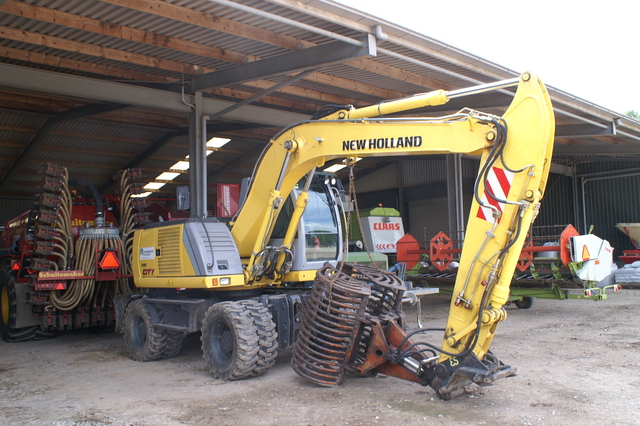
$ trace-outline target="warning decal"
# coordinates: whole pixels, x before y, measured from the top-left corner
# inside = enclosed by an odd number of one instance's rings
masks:
[[[482,195],[481,199],[484,204],[489,204],[495,207],[502,213],[505,204],[500,202],[495,199],[503,200],[507,200],[513,179],[514,173],[508,171],[497,167],[492,167],[488,174],[485,184],[485,190]],[[478,210],[477,217],[486,221],[494,223],[494,219],[492,212],[492,209],[481,205]],[[489,190],[494,198],[490,197],[488,192]]]

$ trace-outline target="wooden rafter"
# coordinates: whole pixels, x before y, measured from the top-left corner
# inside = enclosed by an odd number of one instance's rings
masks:
[[[194,65],[147,55],[133,53],[111,48],[69,40],[68,39],[41,34],[29,31],[15,29],[7,27],[0,27],[0,37],[16,41],[31,43],[35,45],[64,50],[71,52],[83,54],[99,58],[107,59],[149,67],[151,69],[157,68],[179,73],[196,74],[200,68]]]
[[[103,66],[75,60],[64,59],[54,55],[47,55],[0,46],[0,56],[45,65],[60,67],[67,69],[86,72],[137,81],[150,82],[176,82],[176,79],[151,73],[137,72],[133,73],[122,67],[110,66]],[[361,103],[355,99],[292,86],[288,86],[278,91],[284,94],[318,101],[318,103],[350,104],[357,105]],[[264,96],[258,102],[311,113],[315,110],[315,105],[285,99],[275,96]],[[220,88],[209,92],[222,98],[235,99],[246,99],[255,93],[237,89],[225,88]],[[258,80],[244,84],[248,86],[265,89],[274,85],[274,81],[264,80]]]
[[[69,59],[54,55],[16,49],[5,46],[0,46],[0,56],[16,60],[73,70],[119,78],[126,80],[157,82],[171,81],[165,76],[149,73],[130,70],[120,67],[103,65]]]
[[[291,50],[296,50],[301,47],[310,47],[316,44],[297,38],[281,34],[207,13],[198,11],[158,0],[103,0],[104,2],[170,19],[195,25],[255,40],[259,40],[265,43]],[[393,76],[402,76],[400,80],[427,87],[448,90],[455,89],[451,85],[438,80],[402,70],[368,60],[361,60],[348,63],[353,67],[371,70],[375,68],[386,75]],[[313,75],[308,78],[313,81]]]
[[[261,58],[204,45],[173,37],[164,36],[116,24],[105,25],[102,21],[41,7],[34,6],[10,0],[2,7],[6,12],[43,21],[119,38],[179,51],[238,64],[248,61],[253,61]],[[295,51],[300,45],[311,48],[314,44],[266,30],[167,3],[154,1],[132,1],[108,0],[109,3],[196,25],[245,37],[257,37],[254,39]],[[417,85],[450,89],[445,83],[369,60],[351,61],[349,65],[373,72],[378,72]],[[384,99],[402,97],[404,94],[373,86],[317,73],[305,78],[309,80],[325,84],[330,81],[332,85],[350,90],[354,90]],[[193,74],[195,64],[187,64],[182,72]],[[122,60],[121,55],[107,50],[110,59]],[[150,59],[141,57],[136,63],[143,65],[149,64]],[[176,66],[169,61],[164,69],[176,71]],[[83,49],[88,55],[93,49]],[[81,48],[73,45],[71,47]]]

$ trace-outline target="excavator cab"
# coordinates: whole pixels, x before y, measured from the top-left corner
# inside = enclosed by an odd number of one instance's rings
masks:
[[[320,269],[326,261],[334,262],[342,257],[343,246],[342,211],[339,195],[340,187],[336,186],[338,182],[333,175],[319,173],[313,176],[308,191],[308,199],[306,207],[298,224],[296,235],[291,246],[292,260],[291,271]],[[294,188],[285,202],[276,222],[269,245],[274,246],[281,246],[295,209],[296,202],[306,184],[308,176],[305,176]]]

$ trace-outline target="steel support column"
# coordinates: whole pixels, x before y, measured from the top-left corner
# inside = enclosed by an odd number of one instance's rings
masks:
[[[189,173],[191,210],[191,216],[203,218],[207,217],[207,189],[206,138],[205,128],[206,124],[202,117],[207,117],[202,113],[203,100],[202,93],[199,92],[194,95],[194,107],[189,116]]]
[[[464,228],[462,178],[462,168],[461,164],[462,158],[460,154],[447,154],[446,159],[447,187],[448,226],[450,232],[457,231],[463,232]],[[461,239],[463,235],[456,237]]]
[[[404,200],[404,184],[403,161],[401,160],[396,163],[397,176],[398,184],[398,210],[400,214],[404,221],[408,224],[408,218],[405,217]]]

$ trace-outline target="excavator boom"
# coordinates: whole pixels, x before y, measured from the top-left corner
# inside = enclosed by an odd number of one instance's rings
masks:
[[[501,118],[469,110],[438,119],[410,118],[376,119],[365,116],[402,111],[404,101],[396,101],[360,110],[345,110],[334,113],[325,120],[304,123],[284,131],[274,142],[282,147],[286,171],[282,173],[281,188],[285,194],[303,174],[333,158],[345,157],[352,163],[356,157],[456,153],[481,155],[481,160],[449,315],[439,356],[422,359],[416,351],[402,348],[417,346],[408,337],[398,339],[396,322],[390,310],[358,319],[352,335],[365,341],[351,341],[352,345],[359,348],[376,347],[376,351],[368,353],[371,358],[353,365],[352,348],[345,352],[344,368],[362,373],[369,371],[394,371],[388,364],[401,364],[412,372],[413,380],[431,385],[443,398],[448,399],[464,392],[464,386],[474,382],[483,385],[492,384],[496,379],[514,374],[514,370],[500,362],[489,350],[498,323],[507,317],[503,306],[508,300],[510,283],[529,228],[538,213],[540,200],[543,196],[551,164],[554,133],[554,118],[551,103],[543,83],[534,75],[525,72],[520,78],[513,101]],[[445,91],[407,99],[407,108],[413,108],[436,104],[448,98]],[[293,366],[305,376],[314,376],[305,370],[311,366],[294,350]],[[379,321],[371,330],[362,333],[361,324]],[[378,348],[385,346],[380,340],[386,332],[388,354]],[[297,347],[300,352],[314,345],[303,342]],[[307,315],[307,327],[315,329],[311,315]],[[269,232],[269,228],[262,228],[258,233]],[[322,294],[330,293],[332,286]],[[338,276],[340,271],[329,273]]]

